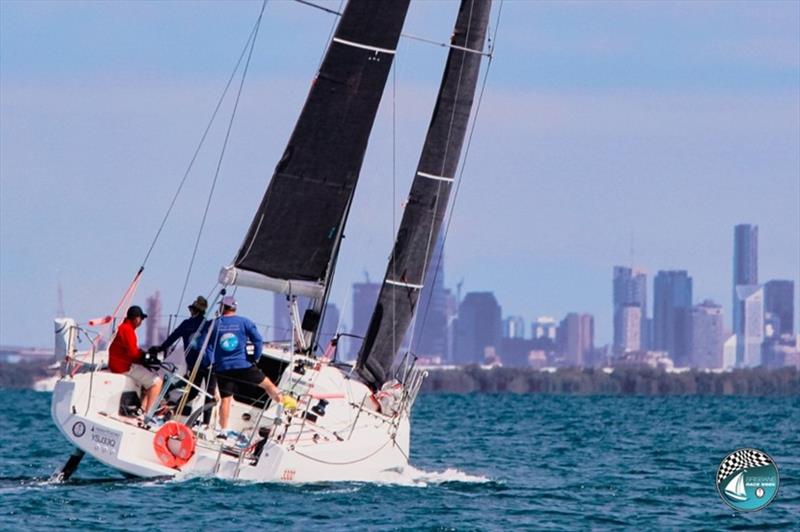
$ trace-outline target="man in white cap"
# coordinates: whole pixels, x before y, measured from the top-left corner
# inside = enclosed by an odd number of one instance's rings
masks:
[[[283,398],[278,388],[254,363],[261,355],[263,340],[254,323],[245,317],[236,315],[237,303],[233,296],[225,296],[221,303],[222,314],[216,321],[211,330],[206,355],[213,364],[213,368],[217,375],[217,381],[221,398],[220,413],[220,428],[226,430],[228,423],[232,398],[237,389],[244,384],[256,385],[264,389],[273,401],[280,403]],[[254,344],[254,357],[248,356],[246,346],[248,340]]]

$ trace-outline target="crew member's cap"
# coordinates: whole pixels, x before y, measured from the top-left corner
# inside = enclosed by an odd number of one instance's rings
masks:
[[[224,307],[228,307],[235,310],[237,307],[237,303],[236,299],[232,296],[227,296],[223,297],[222,302],[221,302]]]
[[[129,307],[126,314],[126,319],[131,319],[139,317],[143,319],[149,317],[143,311],[141,307],[136,305],[132,305],[134,306]]]
[[[206,299],[202,296],[198,296],[195,301],[190,304],[188,308],[197,310],[199,312],[204,313],[208,307],[208,303]]]

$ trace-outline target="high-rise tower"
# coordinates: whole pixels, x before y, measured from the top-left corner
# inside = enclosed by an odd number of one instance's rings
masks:
[[[162,309],[160,297],[160,291],[156,291],[152,296],[146,298],[146,302],[147,314],[149,319],[145,320],[145,337],[146,345],[151,346],[160,344],[163,339],[160,334],[160,326],[162,314]]]
[[[777,318],[779,326],[779,330],[775,331],[777,336],[786,334],[790,335],[794,335],[794,282],[790,280],[771,280],[764,284],[764,299],[765,311],[770,313]]]
[[[653,338],[652,347],[656,350],[668,352],[676,366],[684,367],[689,365],[689,332],[688,328],[692,304],[692,279],[685,270],[675,270],[673,271],[659,271],[654,280]]]
[[[733,309],[732,316],[734,333],[742,333],[742,331],[736,328],[736,324],[742,321],[737,315],[737,286],[744,285],[758,285],[758,227],[750,224],[735,225],[734,233],[733,276],[732,283]]]
[[[764,338],[764,288],[759,285],[737,285],[735,294],[734,315],[735,315],[734,328],[736,335],[736,367],[755,367],[761,365],[761,350]]]
[[[715,369],[723,367],[723,345],[725,340],[722,308],[709,299],[700,304],[693,306],[691,311],[689,343],[690,347],[690,366],[705,369]]]
[[[649,344],[648,340],[649,336],[647,314],[647,277],[644,271],[616,265],[613,270],[613,298],[614,320],[614,340],[613,344],[615,352],[624,352],[626,347],[630,348],[630,331],[625,330],[631,321],[623,322],[623,309],[634,305],[640,308],[638,317],[639,323],[639,348],[647,348]]]
[[[352,284],[352,313],[353,319],[352,323],[351,334],[363,337],[366,335],[370,322],[381,288],[381,283],[373,283],[367,278],[364,282]],[[356,340],[350,341],[350,347],[349,351],[352,358],[356,358],[363,340]],[[397,338],[398,350],[404,338]]]
[[[444,286],[444,262],[442,237],[440,237],[429,260],[429,265],[424,285],[416,309],[416,316],[413,329],[409,331],[413,336],[411,349],[415,354],[425,356],[438,356],[444,358],[448,352],[448,333],[447,292]]]
[[[567,366],[576,367],[582,367],[587,365],[587,360],[589,353],[593,350],[594,336],[594,324],[593,315],[587,314],[569,313],[561,322],[559,328],[559,344]]]
[[[501,308],[492,292],[469,292],[459,306],[459,313],[456,325],[454,356],[455,362],[460,364],[483,363],[488,349],[499,349],[502,336],[502,329]]]

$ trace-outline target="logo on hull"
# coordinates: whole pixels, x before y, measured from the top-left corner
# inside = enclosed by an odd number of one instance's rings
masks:
[[[83,436],[85,434],[86,428],[85,424],[80,421],[76,421],[78,422],[74,423],[71,430],[74,436],[79,438]]]

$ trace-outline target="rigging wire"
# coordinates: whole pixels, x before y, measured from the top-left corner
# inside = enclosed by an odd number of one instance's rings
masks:
[[[450,118],[441,166],[438,170],[438,175],[446,175],[445,166],[450,149],[450,143],[457,111],[457,104],[462,84],[466,54],[461,59],[455,93],[453,97],[453,107]],[[431,251],[437,245],[433,241],[434,228],[436,221],[436,214],[438,210],[442,192],[443,183],[439,182],[433,208],[430,229],[426,245],[422,271],[423,275],[419,282],[424,287],[428,270]],[[432,292],[438,272],[434,272],[433,283],[427,292],[428,300],[419,335],[417,335],[416,326],[419,313],[414,312],[416,302],[412,302],[412,309],[413,316],[411,326],[411,336],[409,344],[413,351],[415,337],[417,341],[417,348],[423,332],[428,309],[433,296]],[[468,42],[471,32],[472,15],[474,8],[474,0],[470,5],[470,11],[464,40],[465,44]],[[423,295],[421,289],[417,302]]]
[[[328,46],[323,46],[322,52],[318,63],[317,72],[319,73],[327,51],[332,40],[336,27],[336,20],[335,18],[331,25],[331,26],[327,40]],[[321,333],[321,328],[324,323],[328,308],[327,301],[327,297],[322,304],[322,308],[320,310],[320,317],[316,334],[311,343],[318,345],[317,338]],[[340,324],[341,324],[341,313],[337,325],[337,333]],[[339,9],[341,10],[344,0],[340,0]],[[297,0],[298,2],[307,4],[308,2]],[[312,345],[312,351],[316,346]]]
[[[331,43],[336,27],[336,19],[333,20],[326,43]],[[329,46],[323,46],[317,69],[318,72],[321,67],[324,58]],[[321,6],[317,6],[320,8],[328,11],[334,13],[338,14],[338,12],[324,8]],[[339,7],[339,11],[341,11],[344,1],[345,0],[340,0]],[[301,3],[311,5],[310,3],[304,0],[295,0]]]
[[[396,60],[392,70],[392,230],[391,241],[393,242],[397,233],[396,224],[396,186],[397,160],[396,156],[397,152],[396,145],[396,105],[397,85],[396,81],[398,68]],[[392,289],[392,341],[393,353],[397,353],[396,324],[396,291]],[[396,273],[395,250],[397,246],[393,243],[392,248],[390,262],[392,266],[392,279],[397,279]]]
[[[400,36],[408,39],[415,40],[438,46],[457,49],[467,52],[488,56],[490,52],[484,52],[479,50],[475,50],[465,47],[454,45],[451,43],[439,41],[403,32]],[[323,6],[307,0],[293,0],[296,2],[322,11],[331,14],[341,17],[342,16],[341,3],[338,11]]]
[[[488,59],[487,65],[482,82],[477,103],[475,107],[475,113],[468,138],[458,178],[455,189],[453,193],[453,198],[442,235],[442,239],[440,251],[431,285],[435,287],[435,282],[438,275],[440,264],[442,260],[444,245],[446,241],[460,190],[463,180],[466,164],[473,138],[484,94],[492,64],[493,56],[495,50],[497,37],[504,0],[500,0],[493,35],[490,31]],[[430,308],[432,298],[428,298],[422,318],[420,336],[423,334],[427,316]]]
[[[249,67],[258,33],[266,6],[268,0],[263,0],[259,14],[248,43],[245,46],[245,50],[249,46],[239,85],[223,142],[221,152],[218,159],[214,175],[195,242],[192,254],[182,289],[178,304],[178,312],[182,306],[182,302],[184,298],[198,250],[201,237],[208,215],[224,157],[237,111]]]
[[[301,4],[309,6],[337,16],[341,16],[342,14],[341,9],[342,3],[340,2],[339,10],[337,11],[309,1],[307,0],[294,0]]]
[[[219,98],[197,146],[191,158],[175,193],[152,242],[142,262],[142,267],[146,264],[161,234],[192,169],[201,150],[231,85],[239,68],[259,23],[260,19],[252,29],[235,65]]]

